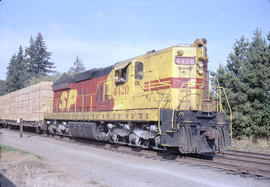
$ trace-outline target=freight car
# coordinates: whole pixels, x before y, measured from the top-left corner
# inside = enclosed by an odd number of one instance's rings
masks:
[[[105,68],[93,69],[54,82],[53,87],[52,111],[44,114],[42,129],[47,130],[48,133],[110,142],[154,149],[175,150],[184,153],[210,153],[221,151],[231,143],[231,132],[230,123],[224,114],[221,99],[222,87],[217,87],[217,94],[212,96],[210,101],[209,86],[208,57],[205,39],[197,39],[192,45],[175,46],[157,51],[150,51],[143,55],[126,60]]]
[[[52,82],[42,82],[37,84],[15,91],[0,97],[0,126],[16,126],[22,123],[24,127],[28,127],[35,128],[38,132],[44,127],[43,123],[44,117],[45,112],[50,112],[52,109],[53,92],[52,87]]]

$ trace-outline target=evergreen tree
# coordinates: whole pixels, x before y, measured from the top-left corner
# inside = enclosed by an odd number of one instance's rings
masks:
[[[20,45],[17,55],[13,55],[7,68],[7,73],[6,86],[7,92],[11,92],[19,89],[24,88],[25,84],[26,75],[25,72],[26,68],[25,63],[23,51],[22,47]]]
[[[247,109],[244,107],[247,102],[247,95],[245,92],[246,87],[245,83],[241,79],[242,73],[241,68],[245,63],[247,50],[249,45],[248,40],[247,42],[243,35],[240,39],[241,40],[237,40],[233,47],[233,51],[229,54],[226,67],[220,66],[217,72],[216,76],[219,81],[221,86],[225,87],[228,98],[233,111],[233,132],[234,136],[239,137],[243,134],[242,131],[245,125],[246,121],[245,116],[241,115],[241,111]],[[226,106],[225,100],[222,106]]]
[[[16,59],[18,66],[17,65],[18,71],[18,75],[17,75],[19,78],[19,82],[20,88],[26,87],[25,86],[25,85],[27,81],[27,70],[25,58],[22,46],[21,47],[20,45],[19,50],[16,57],[18,59]]]
[[[38,33],[35,40],[33,40],[32,36],[30,39],[30,45],[25,51],[27,59],[27,67],[29,74],[29,78],[34,77],[45,76],[49,75],[47,74],[55,71],[53,71],[54,67],[54,63],[49,61],[50,59],[51,53],[49,52],[47,52],[47,47],[44,40],[43,41],[43,37],[41,33]]]
[[[270,59],[268,55],[269,52],[267,44],[260,31],[257,29],[254,33],[253,39],[249,46],[247,54],[247,62],[242,68],[243,74],[242,72],[243,81],[247,83],[246,92],[248,101],[247,104],[249,107],[249,112],[248,121],[249,123],[247,127],[244,131],[245,134],[249,136],[253,135],[254,137],[266,136],[270,135],[270,122],[268,119],[269,113],[266,112],[270,109],[268,104],[269,96],[268,92],[270,87]]]
[[[260,31],[258,29],[254,32],[254,36],[251,42],[246,41],[244,37],[243,37],[234,44],[233,52],[229,54],[226,67],[220,66],[217,73],[212,74],[219,79],[221,86],[225,87],[233,112],[233,132],[234,136],[239,138],[242,136],[265,137],[270,135],[270,122],[269,117],[270,107],[269,103],[270,87],[270,47],[263,38]],[[270,38],[270,33],[268,36],[268,42]]]
[[[4,80],[0,80],[0,96],[4,95],[6,92],[6,81]]]
[[[7,68],[7,72],[6,85],[6,89],[7,93],[11,92],[16,90],[17,88],[16,89],[13,83],[15,81],[17,81],[15,76],[16,74],[15,66],[16,64],[16,55],[14,54],[11,58],[9,64]]]
[[[73,75],[77,73],[79,73],[85,71],[85,67],[84,67],[83,63],[79,57],[77,56],[74,63],[73,62],[73,66],[69,69],[68,74],[69,75]]]
[[[55,82],[57,80],[61,78],[61,74],[59,72],[55,72],[53,73],[51,74],[53,75],[46,76],[32,77],[29,81],[27,85],[28,86],[29,86],[45,81]]]

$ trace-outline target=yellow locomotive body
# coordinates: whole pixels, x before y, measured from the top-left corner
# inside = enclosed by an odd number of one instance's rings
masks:
[[[199,153],[214,152],[222,149],[230,144],[230,139],[229,122],[221,112],[216,110],[216,102],[210,101],[209,94],[209,75],[207,67],[208,59],[206,44],[206,39],[195,40],[194,44],[183,46],[174,46],[158,51],[150,51],[143,55],[117,63],[114,66],[89,72],[89,77],[87,78],[70,81],[59,81],[54,84],[54,107],[53,112],[45,114],[46,125],[51,133],[62,133],[73,136],[108,141],[132,144],[137,146],[150,147],[160,149],[177,149],[183,153]],[[85,92],[80,93],[82,87]],[[92,75],[94,71],[97,75]]]
[[[115,101],[114,110],[141,109],[166,109],[189,110],[201,110],[201,103],[205,98],[205,93],[203,80],[208,79],[208,72],[199,74],[199,70],[204,71],[203,67],[201,69],[197,62],[203,63],[202,66],[207,66],[207,57],[203,57],[203,55],[198,52],[197,47],[188,46],[186,47],[171,47],[157,52],[153,51],[146,54],[118,64],[117,63],[114,69],[110,74],[108,79],[112,81],[107,83],[109,89],[112,97],[114,97]],[[118,69],[123,72],[126,68],[127,74],[126,81],[122,84],[115,84],[115,79]],[[126,89],[125,87],[129,87],[129,91],[127,94],[122,91]],[[176,64],[178,60],[184,63],[180,65]],[[135,71],[141,67],[142,71]],[[198,60],[200,59],[204,60],[204,63]]]

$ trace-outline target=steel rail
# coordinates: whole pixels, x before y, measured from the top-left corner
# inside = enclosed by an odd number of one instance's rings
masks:
[[[232,150],[227,150],[222,154],[232,154],[236,155],[243,156],[253,157],[260,158],[268,160],[270,160],[270,154],[261,153],[251,152],[244,151]]]
[[[258,164],[268,165],[270,171],[270,155],[266,154],[256,153],[252,152],[248,152],[230,151],[224,151],[226,152],[217,154],[217,156],[228,159],[237,160],[241,161],[242,162],[254,163],[260,165]]]

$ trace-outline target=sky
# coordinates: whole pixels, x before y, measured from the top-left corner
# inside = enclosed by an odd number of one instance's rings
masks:
[[[38,31],[42,33],[48,50],[51,54],[51,61],[55,63],[57,71],[62,72],[68,71],[78,55],[83,62],[84,66],[88,69],[108,66],[120,61],[143,54],[150,50],[157,50],[180,44],[191,44],[195,39],[205,37],[208,41],[209,69],[215,71],[220,64],[226,64],[227,55],[232,51],[233,43],[243,35],[251,41],[255,29],[259,27],[265,38],[270,29],[270,0],[172,0],[51,0],[0,0],[0,79],[5,79],[8,64],[12,55],[18,51],[20,45],[25,49],[29,44],[30,36],[36,37]]]

